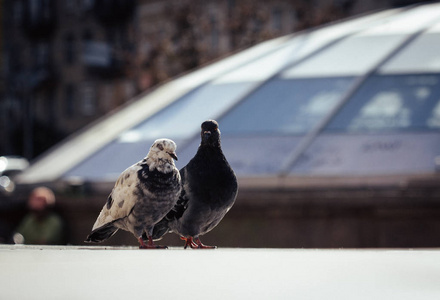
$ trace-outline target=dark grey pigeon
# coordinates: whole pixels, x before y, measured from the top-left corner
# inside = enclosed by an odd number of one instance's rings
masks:
[[[99,215],[86,242],[100,242],[106,240],[120,229],[131,232],[138,240],[142,249],[166,248],[154,244],[152,237],[153,226],[162,219],[174,206],[179,197],[181,190],[181,180],[179,172],[174,163],[177,158],[175,153],[176,145],[171,139],[158,139],[153,143],[147,156],[141,161],[126,169],[119,177],[107,201]],[[148,242],[144,243],[142,236],[145,232]]]
[[[180,170],[183,188],[181,194],[177,203],[171,211],[167,214],[165,218],[155,225],[152,238],[157,239],[169,232],[174,232],[180,235],[182,239],[186,241],[184,247],[199,248],[215,248],[215,246],[204,246],[200,240],[200,236],[212,230],[223,218],[233,205],[237,196],[238,186],[236,177],[232,169],[226,159],[222,151],[220,141],[220,132],[217,121],[209,120],[202,123],[201,128],[201,143],[196,154],[185,167]]]

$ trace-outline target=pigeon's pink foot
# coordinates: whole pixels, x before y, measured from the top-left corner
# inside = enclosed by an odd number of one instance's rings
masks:
[[[192,237],[187,237],[189,238],[181,237],[181,239],[185,241],[184,249],[185,249],[189,246],[193,249],[214,249],[218,248],[215,246],[211,246],[205,245],[201,242],[199,238],[192,239],[194,238]]]
[[[201,242],[199,238],[198,237],[194,239],[194,243],[195,242],[197,246],[196,249],[215,249],[218,247],[216,246],[211,246],[205,245]]]
[[[140,244],[139,249],[165,249],[169,248],[167,246],[155,245],[151,237],[148,237],[148,242],[146,245],[144,242],[141,236],[138,240]]]
[[[197,243],[196,245],[193,241],[193,238],[191,237],[187,238],[183,237],[180,238],[185,241],[184,249],[186,249],[189,245],[192,249],[197,248]]]

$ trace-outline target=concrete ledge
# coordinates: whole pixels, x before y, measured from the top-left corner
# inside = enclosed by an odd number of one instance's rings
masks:
[[[2,299],[126,299],[134,298],[193,299],[387,299],[440,299],[440,249],[353,250],[257,249],[238,249],[196,250],[177,248],[166,250],[140,250],[134,247],[115,247],[37,246],[0,245],[0,278]]]

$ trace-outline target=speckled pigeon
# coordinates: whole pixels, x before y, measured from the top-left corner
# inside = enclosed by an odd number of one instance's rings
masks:
[[[142,160],[128,168],[120,175],[107,201],[99,215],[86,242],[100,242],[107,239],[121,229],[131,232],[138,239],[141,249],[167,248],[155,245],[152,238],[153,226],[158,222],[172,209],[179,197],[181,190],[181,180],[179,172],[174,163],[177,158],[175,153],[176,145],[171,139],[158,139],[153,143],[147,156]],[[142,236],[145,232],[148,242],[143,241]]]
[[[237,196],[238,188],[237,180],[234,172],[227,161],[222,151],[220,141],[220,132],[217,121],[209,120],[202,123],[201,128],[201,143],[196,154],[185,167],[180,170],[182,181],[182,191],[178,201],[174,207],[155,227],[153,231],[153,236],[156,240],[168,232],[174,232],[180,235],[185,242],[185,247],[204,249],[212,249],[217,247],[204,245],[200,240],[200,236],[212,230],[223,218],[233,205]]]

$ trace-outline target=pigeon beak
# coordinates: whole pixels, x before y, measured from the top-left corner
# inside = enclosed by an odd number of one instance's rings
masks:
[[[211,131],[204,131],[203,134],[204,134],[204,138],[207,139],[211,136]]]
[[[169,151],[168,153],[171,157],[177,161],[178,159],[177,155],[173,152],[170,153]]]

